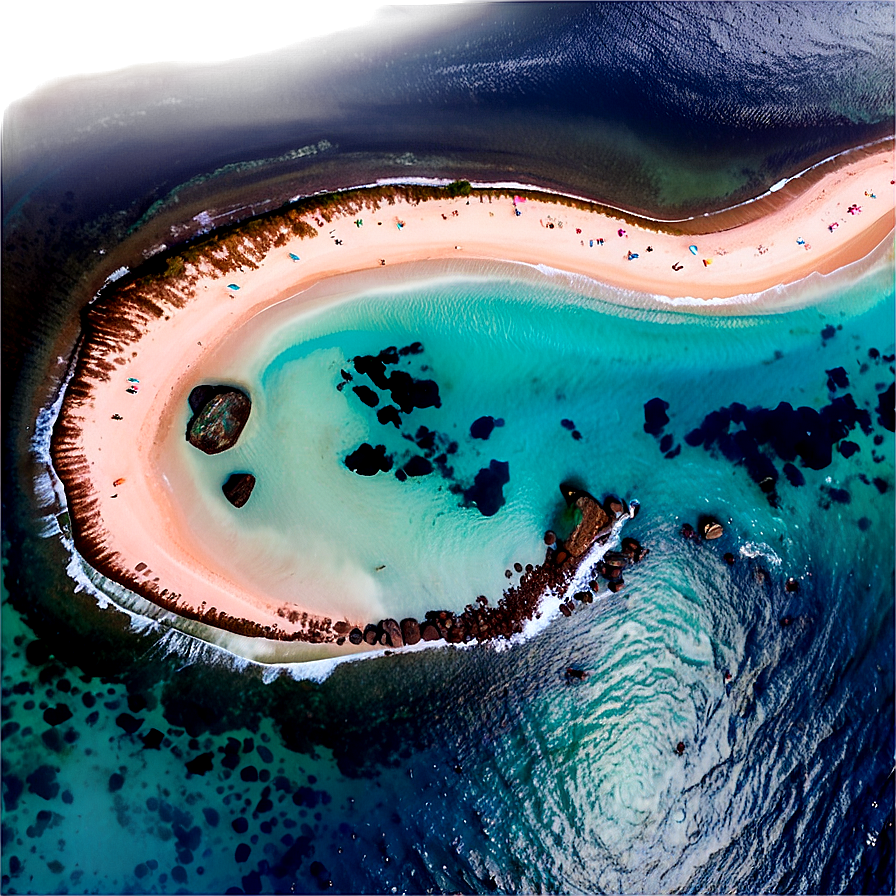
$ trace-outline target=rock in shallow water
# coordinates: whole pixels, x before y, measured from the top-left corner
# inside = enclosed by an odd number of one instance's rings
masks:
[[[250,473],[233,473],[227,480],[222,487],[222,491],[229,502],[234,506],[239,508],[245,505],[251,495],[256,482],[255,476]]]
[[[251,402],[248,396],[240,390],[230,389],[211,398],[196,412],[188,424],[187,439],[192,445],[207,454],[217,454],[235,446],[249,417],[251,409]]]

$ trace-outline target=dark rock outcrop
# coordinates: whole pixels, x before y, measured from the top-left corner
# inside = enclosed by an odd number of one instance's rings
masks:
[[[410,618],[405,618],[400,622],[401,633],[405,644],[412,645],[419,643],[421,639],[421,631],[417,620]]]
[[[380,624],[383,632],[386,636],[388,645],[394,648],[400,648],[404,646],[404,641],[399,624],[395,619],[388,618],[383,620]]]
[[[234,388],[229,389],[214,395],[195,412],[188,425],[186,437],[190,444],[207,454],[213,455],[227,450],[236,444],[250,415],[251,401],[246,393]],[[190,394],[193,401],[198,389],[216,389],[221,387],[198,387]],[[201,392],[199,398],[207,393]]]
[[[595,498],[588,493],[568,483],[562,483],[560,489],[569,506],[576,506],[582,513],[582,520],[575,528],[565,543],[565,550],[568,555],[574,558],[582,556],[595,542],[602,535],[606,534],[611,527],[611,519],[605,510]]]
[[[235,473],[230,475],[226,482],[222,485],[222,491],[229,502],[234,506],[239,508],[245,505],[251,495],[256,483],[256,479],[252,473]]]

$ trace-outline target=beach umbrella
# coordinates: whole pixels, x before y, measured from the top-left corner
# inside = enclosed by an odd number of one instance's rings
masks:
[[[696,256],[698,253],[698,248],[696,245],[692,245],[688,247],[690,248],[689,249],[692,254]]]

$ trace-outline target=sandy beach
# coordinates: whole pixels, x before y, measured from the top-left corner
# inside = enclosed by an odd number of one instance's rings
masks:
[[[675,235],[582,209],[549,202],[478,195],[413,204],[405,201],[323,219],[311,212],[305,219],[319,231],[315,238],[294,238],[268,252],[256,267],[224,275],[207,267],[187,271],[181,285],[182,301],[170,304],[157,319],[140,318],[125,339],[88,339],[62,409],[53,444],[54,463],[66,487],[78,548],[96,568],[152,600],[177,603],[177,612],[196,617],[209,607],[269,629],[272,635],[307,637],[308,625],[290,622],[284,614],[295,609],[326,620],[319,627],[326,642],[373,620],[345,615],[345,608],[273,602],[247,584],[235,584],[216,573],[171,509],[176,497],[158,478],[153,459],[159,441],[191,387],[206,352],[265,308],[301,294],[311,286],[339,274],[369,270],[372,285],[381,270],[424,260],[501,260],[548,267],[650,295],[707,300],[746,297],[820,273],[827,274],[866,256],[892,235],[894,224],[894,151],[890,148],[837,168],[789,202],[757,220],[716,233],[694,236]],[[140,380],[138,394],[125,394],[122,385],[129,376]]]

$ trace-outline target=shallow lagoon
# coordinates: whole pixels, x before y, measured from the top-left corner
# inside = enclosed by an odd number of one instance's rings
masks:
[[[690,506],[726,515],[762,540],[767,529],[792,544],[802,540],[794,513],[807,529],[820,524],[817,489],[847,487],[863,474],[869,482],[852,488],[851,503],[837,510],[848,518],[878,520],[880,492],[870,482],[881,472],[870,454],[885,451],[855,427],[860,451],[822,471],[808,471],[806,487],[792,487],[778,458],[780,509],[772,508],[742,465],[733,465],[718,453],[688,446],[684,438],[707,414],[734,402],[773,409],[781,400],[820,409],[832,400],[827,371],[842,365],[850,374],[849,389],[860,406],[873,409],[886,382],[886,362],[862,356],[866,333],[883,333],[889,310],[884,260],[846,287],[844,274],[795,287],[784,297],[793,310],[775,312],[761,302],[723,319],[724,305],[692,313],[616,305],[621,296],[588,283],[589,294],[570,290],[568,279],[517,266],[406,271],[407,283],[394,271],[383,283],[356,276],[328,284],[265,311],[218,347],[184,388],[206,381],[238,383],[254,398],[251,421],[235,449],[210,457],[199,453],[182,438],[189,411],[185,395],[172,396],[179,410],[156,461],[185,527],[204,544],[210,565],[248,584],[261,585],[270,599],[302,604],[324,615],[368,622],[444,608],[459,611],[482,593],[495,603],[506,586],[505,569],[542,560],[544,529],[565,526],[558,483],[571,479],[600,496],[609,491],[644,503],[647,517],[674,518]],[[391,396],[353,366],[356,358],[414,346],[386,366],[438,386],[439,404],[396,415],[400,426],[376,418]],[[495,462],[508,465],[509,481],[500,489],[501,507],[483,512],[469,491],[478,473]],[[253,471],[259,482],[247,506],[236,510],[225,501],[220,485],[235,471]],[[392,468],[367,476],[349,470],[345,461],[363,443],[383,447]],[[645,404],[656,397],[668,401],[670,423],[656,438],[645,431]],[[431,473],[408,478],[399,472],[412,457],[429,457]],[[484,415],[500,422],[485,439],[471,434],[471,425]],[[797,551],[793,575],[808,570],[810,559]],[[821,302],[815,307],[799,307],[801,296]],[[820,336],[831,325],[838,338]]]

